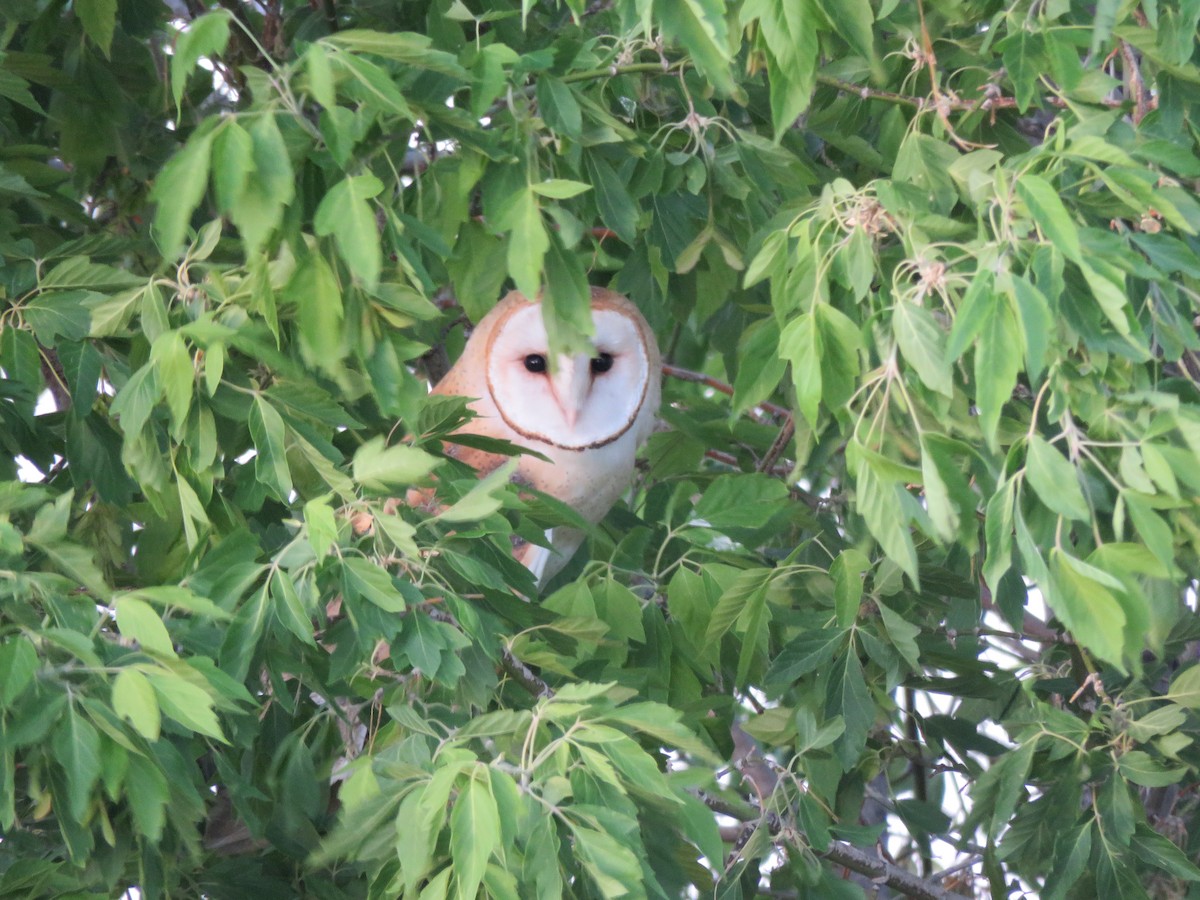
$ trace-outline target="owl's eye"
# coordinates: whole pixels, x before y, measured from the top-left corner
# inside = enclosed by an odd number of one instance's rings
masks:
[[[591,371],[594,375],[606,373],[612,368],[613,362],[613,358],[611,354],[602,351],[598,356],[591,359],[590,364]]]
[[[524,359],[524,367],[528,372],[538,374],[547,372],[547,362],[545,356],[538,354],[529,354]]]

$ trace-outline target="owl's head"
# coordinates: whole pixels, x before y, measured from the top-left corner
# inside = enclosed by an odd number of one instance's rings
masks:
[[[485,356],[487,389],[501,417],[518,435],[566,450],[578,451],[606,446],[642,423],[651,422],[659,403],[661,364],[654,336],[640,312],[625,298],[607,290],[592,288],[593,353],[551,356],[540,304],[515,293],[507,296],[494,312],[497,317],[490,330]]]

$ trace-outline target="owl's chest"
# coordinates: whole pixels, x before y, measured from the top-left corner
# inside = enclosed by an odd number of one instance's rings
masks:
[[[527,456],[522,458],[518,471],[534,487],[557,498],[574,508],[582,517],[591,522],[598,522],[629,485],[633,473],[637,443],[634,434],[627,434],[601,447],[572,451],[533,442],[532,448],[548,456],[549,462]]]

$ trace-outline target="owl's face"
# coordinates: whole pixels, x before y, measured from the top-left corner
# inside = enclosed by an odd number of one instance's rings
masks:
[[[651,385],[658,382],[650,376],[655,361],[649,357],[644,322],[619,307],[594,307],[594,353],[552,356],[539,305],[522,302],[500,321],[492,331],[486,354],[486,381],[491,400],[508,427],[526,439],[540,441],[563,450],[578,451],[603,447],[617,440],[632,428],[649,400],[657,407],[657,399],[648,396]]]

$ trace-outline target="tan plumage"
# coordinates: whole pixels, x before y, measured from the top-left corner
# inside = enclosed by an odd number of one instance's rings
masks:
[[[479,322],[458,361],[434,389],[434,393],[469,397],[477,416],[461,432],[502,438],[545,455],[549,461],[521,455],[514,479],[567,503],[589,522],[599,522],[631,482],[637,451],[652,431],[661,396],[661,361],[655,338],[643,316],[628,299],[607,289],[591,288],[595,351],[591,354],[562,355],[552,364],[539,304],[514,290]],[[576,529],[556,528],[551,536],[552,554],[532,545],[519,549],[518,556],[543,583],[566,563],[585,537]],[[504,462],[506,457],[455,444],[449,451],[484,475]]]

